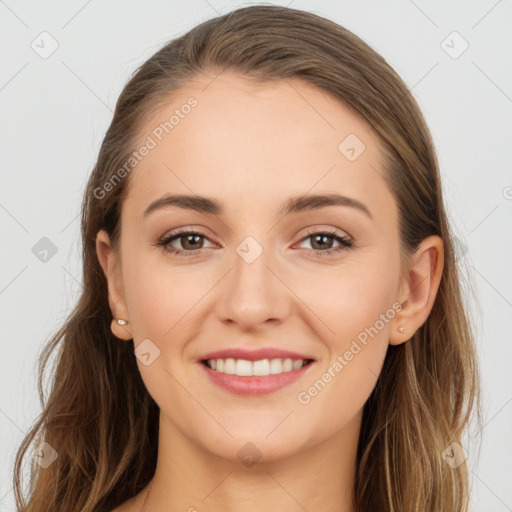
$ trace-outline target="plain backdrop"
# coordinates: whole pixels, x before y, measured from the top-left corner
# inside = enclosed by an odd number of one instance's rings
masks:
[[[13,511],[12,468],[15,450],[40,410],[36,385],[36,359],[44,344],[61,324],[79,296],[81,276],[79,212],[84,186],[110,121],[117,97],[132,72],[164,43],[205,20],[249,3],[218,0],[144,1],[86,0],[37,2],[0,0],[0,174],[0,338],[1,342],[0,369],[0,512]],[[420,0],[366,1],[288,1],[274,3],[314,12],[347,27],[376,49],[400,74],[421,106],[433,135],[441,167],[445,200],[458,240],[459,262],[473,292],[467,298],[475,322],[483,386],[484,424],[480,453],[470,442],[467,446],[473,486],[472,511],[499,512],[512,511],[512,254],[512,29],[512,2],[497,0],[441,2]],[[41,260],[40,246],[49,251],[45,261]]]

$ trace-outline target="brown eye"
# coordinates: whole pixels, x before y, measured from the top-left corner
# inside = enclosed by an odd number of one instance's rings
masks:
[[[199,243],[202,237],[200,235],[194,234],[193,235],[189,235],[181,236],[178,238],[181,242],[183,248],[185,249],[192,250],[197,249],[202,247],[202,243]]]
[[[328,235],[322,234],[316,234],[318,235],[313,235],[309,237],[312,240],[312,244],[311,244],[314,249],[325,250],[330,249],[332,244],[334,240],[334,238]]]
[[[340,234],[335,231],[330,232],[313,232],[304,238],[301,243],[311,239],[310,245],[313,249],[309,250],[318,255],[333,255],[353,246],[353,241],[349,238]],[[333,241],[337,241],[340,245],[335,248],[332,247]]]
[[[193,256],[200,252],[200,250],[204,248],[204,239],[209,240],[203,233],[188,230],[184,230],[164,237],[157,242],[156,245],[162,248],[163,251],[180,256]],[[173,246],[177,243],[178,247]]]

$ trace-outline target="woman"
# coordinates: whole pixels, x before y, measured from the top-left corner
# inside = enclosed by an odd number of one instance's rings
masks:
[[[467,511],[468,473],[461,438],[478,403],[477,370],[472,334],[462,300],[451,235],[444,208],[438,166],[431,138],[418,106],[399,77],[379,55],[347,29],[314,14],[276,6],[251,6],[208,21],[164,46],[137,70],[122,92],[85,193],[82,218],[84,290],[77,307],[46,349],[41,372],[53,350],[60,347],[54,382],[40,418],[19,449],[15,470],[16,498],[20,511],[53,511],[282,510],[391,511]],[[33,441],[38,444],[28,499],[23,499],[20,483],[22,458]]]

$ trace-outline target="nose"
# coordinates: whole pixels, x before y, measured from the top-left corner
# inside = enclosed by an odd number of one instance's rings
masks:
[[[218,317],[224,323],[236,324],[242,332],[257,332],[263,330],[272,325],[278,325],[283,322],[290,313],[292,307],[291,302],[292,293],[286,285],[275,259],[272,255],[270,249],[265,249],[254,261],[235,254],[233,267],[223,280],[221,292],[216,303],[216,309]]]

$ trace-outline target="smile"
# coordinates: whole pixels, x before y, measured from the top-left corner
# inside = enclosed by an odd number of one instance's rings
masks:
[[[313,361],[311,360],[295,360],[288,358],[263,359],[252,361],[241,359],[228,358],[224,359],[209,359],[204,361],[206,365],[214,371],[231,375],[246,376],[264,376],[273,375],[291,372],[297,370]]]
[[[252,361],[241,359],[227,358],[225,359],[211,359],[203,360],[200,365],[207,374],[211,382],[232,393],[245,396],[257,396],[271,393],[281,389],[299,380],[314,364],[313,359],[295,360],[288,358],[265,359]]]

